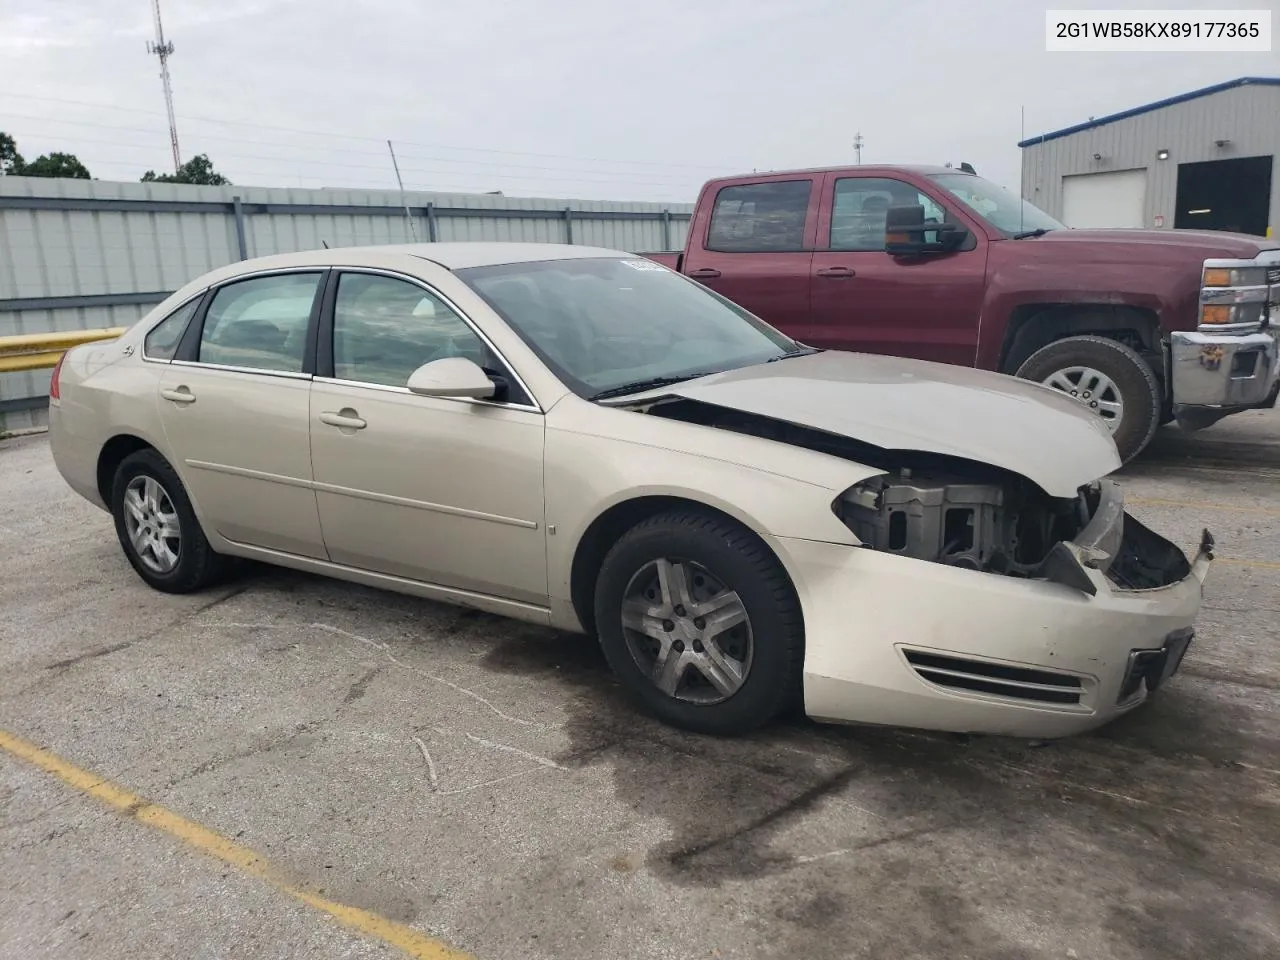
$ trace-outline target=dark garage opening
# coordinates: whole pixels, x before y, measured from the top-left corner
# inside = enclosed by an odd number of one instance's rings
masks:
[[[1266,232],[1271,193],[1273,160],[1272,155],[1178,164],[1175,228],[1221,230],[1264,236]]]

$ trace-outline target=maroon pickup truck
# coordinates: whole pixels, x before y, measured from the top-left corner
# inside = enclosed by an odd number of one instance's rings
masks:
[[[1070,229],[992,181],[951,167],[860,166],[724,178],[709,181],[700,193],[684,252],[644,254],[713,289],[807,345],[888,354],[1002,371],[1065,391],[1103,417],[1125,461],[1145,447],[1160,424],[1174,420],[1187,429],[1199,429],[1240,410],[1275,406],[1280,382],[1280,243],[1257,236],[1184,230]]]

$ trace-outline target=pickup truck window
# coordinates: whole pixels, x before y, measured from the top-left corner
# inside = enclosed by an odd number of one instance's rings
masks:
[[[889,178],[849,177],[837,179],[834,187],[829,242],[829,249],[843,251],[883,251],[885,244],[887,211],[890,206],[909,205],[923,205],[925,221],[945,222],[945,211],[934,200],[906,182]],[[926,241],[933,238],[926,234]]]
[[[1008,236],[1031,231],[1066,229],[1065,225],[1003,187],[977,176],[961,173],[935,174],[930,178],[967,207],[971,211]]]
[[[712,214],[706,246],[708,250],[723,252],[778,252],[803,250],[805,222],[813,184],[811,179],[789,181],[770,181],[724,187],[718,192]]]

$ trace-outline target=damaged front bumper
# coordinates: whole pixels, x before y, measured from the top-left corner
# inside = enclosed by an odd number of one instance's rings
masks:
[[[1101,481],[1090,520],[1072,541],[1058,544],[1033,578],[1011,577],[842,545],[775,537],[773,545],[798,586],[806,624],[805,711],[815,719],[1042,738],[1066,736],[1099,726],[1140,704],[1177,669],[1192,639],[1214,540],[1206,530],[1194,560],[1125,512],[1119,490],[1112,481]]]

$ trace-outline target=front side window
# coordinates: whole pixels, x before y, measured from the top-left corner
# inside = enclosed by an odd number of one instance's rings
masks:
[[[968,174],[936,174],[930,178],[973,212],[1010,237],[1033,231],[1048,231],[1066,229],[1065,225],[1005,188],[983,178]]]
[[[496,363],[484,341],[448,305],[421,286],[391,277],[347,272],[339,278],[334,308],[333,335],[334,376],[339,379],[404,388],[412,372],[427,362],[448,357],[464,357],[489,370]]]
[[[724,187],[718,192],[712,214],[706,249],[723,252],[782,252],[803,250],[806,218],[812,187],[812,179],[791,181],[773,181]]]
[[[709,289],[648,260],[627,257],[568,259],[460,269],[455,273],[494,308],[564,384],[580,396],[591,397],[632,384],[659,379],[673,381],[758,363],[801,349],[797,343]]]
[[[201,301],[202,296],[197,296],[172,313],[149,331],[144,338],[144,357],[154,360],[172,360],[175,355],[182,337],[191,319],[196,312]]]
[[[218,290],[209,306],[202,329],[198,357],[199,362],[273,371],[299,373],[303,369],[309,320],[322,273],[307,273],[264,276],[231,283]]]
[[[890,206],[923,205],[925,222],[945,223],[945,210],[934,200],[906,182],[889,178],[851,177],[837,179],[834,189],[829,242],[830,249],[842,251],[884,251],[886,239],[887,212]],[[925,233],[925,242],[933,242],[937,234]]]

